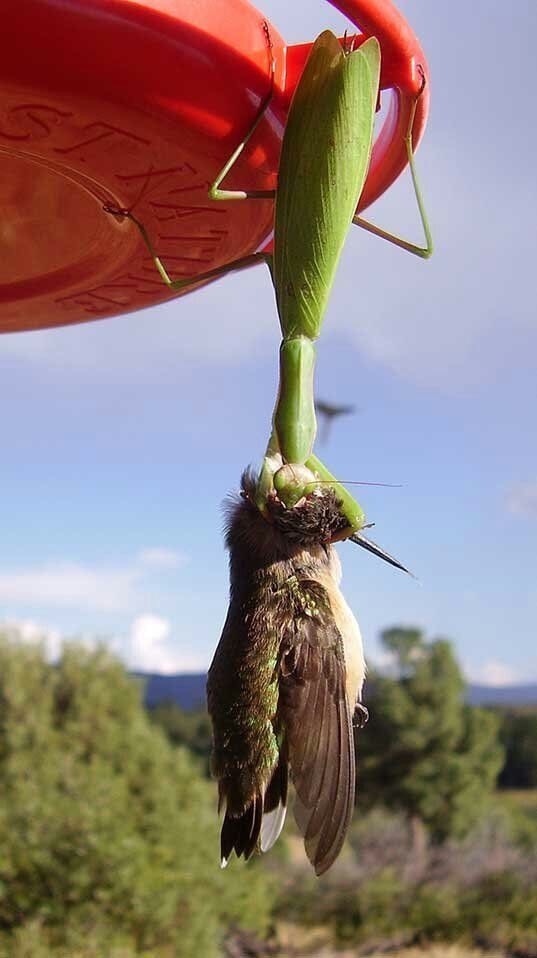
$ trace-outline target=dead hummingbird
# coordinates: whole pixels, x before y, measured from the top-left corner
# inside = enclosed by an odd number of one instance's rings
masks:
[[[208,676],[207,695],[214,735],[212,769],[219,785],[219,808],[226,808],[221,835],[221,863],[224,868],[233,850],[247,860],[254,851],[268,852],[281,832],[286,814],[289,770],[296,792],[294,814],[309,858],[318,876],[327,871],[339,854],[354,810],[355,762],[352,719],[355,712],[363,725],[368,712],[360,703],[365,668],[360,629],[339,588],[342,567],[331,543],[345,522],[333,489],[315,490],[290,509],[274,498],[265,517],[255,505],[257,478],[249,471],[243,475],[241,497],[233,500],[228,508],[226,544],[230,554],[230,604],[223,630]]]

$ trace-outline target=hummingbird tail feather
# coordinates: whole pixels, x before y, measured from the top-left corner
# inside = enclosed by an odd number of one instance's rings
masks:
[[[244,856],[247,861],[257,846],[263,852],[268,851],[276,841],[283,827],[286,814],[288,783],[288,763],[286,750],[282,749],[279,760],[264,795],[257,793],[246,809],[238,815],[232,815],[227,808],[221,831],[221,867],[225,868],[233,850],[238,857]]]
[[[281,833],[285,822],[287,807],[280,803],[272,811],[264,815],[262,825],[260,836],[260,849],[262,853],[268,852],[275,843]]]
[[[221,868],[226,867],[232,851],[235,850],[237,857],[244,855],[245,861],[249,859],[257,844],[260,832],[263,809],[263,799],[259,796],[255,796],[252,802],[241,816],[233,817],[226,811],[221,833]]]
[[[282,830],[285,820],[287,808],[288,776],[288,762],[286,750],[282,748],[279,761],[265,794],[264,801],[263,815],[260,834],[260,849],[262,853],[267,852],[274,845]]]

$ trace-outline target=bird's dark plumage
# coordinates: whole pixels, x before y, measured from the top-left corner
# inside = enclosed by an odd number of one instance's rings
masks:
[[[337,500],[331,490],[313,493],[289,511],[275,504],[271,522],[263,518],[253,503],[254,477],[244,474],[241,498],[230,503],[226,541],[230,552],[230,605],[222,636],[209,672],[207,691],[214,731],[213,770],[219,782],[220,800],[225,809],[221,838],[222,864],[226,864],[232,851],[247,858],[257,849],[267,851],[279,835],[285,815],[289,769],[296,792],[295,815],[309,857],[318,875],[327,870],[339,853],[353,812],[355,779],[352,713],[364,678],[359,629],[339,590],[339,564],[329,540],[340,520]]]

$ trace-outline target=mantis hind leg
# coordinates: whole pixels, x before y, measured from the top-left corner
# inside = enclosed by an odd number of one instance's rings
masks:
[[[145,227],[129,210],[120,211],[109,209],[108,212],[121,215],[131,220],[137,227],[159,273],[165,285],[169,288],[175,290],[184,289],[202,282],[208,281],[231,272],[247,268],[260,262],[271,264],[272,255],[261,252],[257,252],[237,259],[231,262],[191,277],[188,277],[172,280],[155,250]]]
[[[419,183],[416,167],[412,142],[412,133],[416,109],[419,97],[419,93],[414,102],[411,112],[405,140],[408,161],[415,195],[421,222],[425,238],[425,246],[420,246],[399,237],[356,215],[353,218],[352,222],[363,229],[421,258],[429,259],[433,252],[433,243],[432,236]]]
[[[128,209],[116,209],[110,206],[103,206],[104,211],[112,215],[128,218],[133,222],[139,231],[161,278],[167,287],[174,290],[185,289],[198,283],[213,279],[232,271],[243,269],[263,260],[271,266],[272,258],[269,254],[253,253],[224,265],[191,277],[172,280],[155,249],[144,224]],[[221,190],[220,185],[239,157],[260,123],[272,99],[275,68],[268,25],[264,22],[270,61],[270,89],[260,107],[252,125],[217,176],[208,191],[209,198],[218,201],[224,201],[248,199],[274,199],[276,190],[259,191]]]

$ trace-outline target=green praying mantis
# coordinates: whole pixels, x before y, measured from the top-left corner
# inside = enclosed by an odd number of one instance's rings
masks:
[[[171,280],[143,225],[130,211],[107,210],[128,217],[137,225],[164,283],[175,290],[260,261],[269,263],[282,333],[279,386],[269,440],[259,476],[245,472],[240,497],[228,507],[227,544],[230,555],[230,603],[223,631],[208,675],[207,698],[213,725],[212,769],[219,786],[219,805],[226,807],[221,834],[221,864],[224,868],[232,852],[247,859],[256,850],[268,852],[280,834],[286,814],[289,769],[295,786],[294,814],[316,874],[326,872],[340,852],[354,807],[355,765],[352,721],[362,725],[368,714],[360,700],[366,670],[359,627],[339,588],[341,569],[332,543],[348,538],[402,569],[400,563],[364,536],[365,512],[314,454],[316,423],[314,399],[315,346],[347,231],[352,222],[420,256],[430,256],[433,247],[414,168],[411,115],[406,139],[408,158],[426,239],[424,249],[395,237],[355,215],[370,160],[380,72],[380,47],[373,37],[356,49],[344,48],[328,30],[316,39],[291,103],[282,146],[276,192],[221,189],[221,183],[253,135],[271,99],[265,100],[250,130],[216,178],[208,194],[215,202],[275,197],[274,254],[255,253],[190,279]]]
[[[380,46],[373,36],[356,49],[343,49],[331,31],[324,31],[315,41],[292,100],[284,133],[276,191],[222,190],[221,184],[254,134],[271,101],[272,91],[263,102],[252,125],[210,187],[209,196],[213,201],[275,200],[274,254],[254,253],[190,278],[171,279],[144,226],[131,211],[106,208],[107,212],[127,216],[137,226],[164,283],[174,291],[262,261],[269,265],[283,338],[280,349],[280,379],[271,432],[257,486],[255,502],[262,515],[267,515],[267,504],[274,495],[289,509],[321,484],[333,489],[339,498],[342,523],[332,539],[351,539],[394,565],[404,567],[361,533],[366,523],[363,509],[313,453],[316,430],[314,395],[315,342],[318,337],[346,235],[351,222],[425,259],[432,254],[432,240],[416,175],[412,145],[412,131],[416,102],[410,117],[406,138],[407,156],[427,245],[419,247],[387,232],[355,214],[369,165],[380,76]],[[273,83],[274,63],[271,53],[270,79]]]

